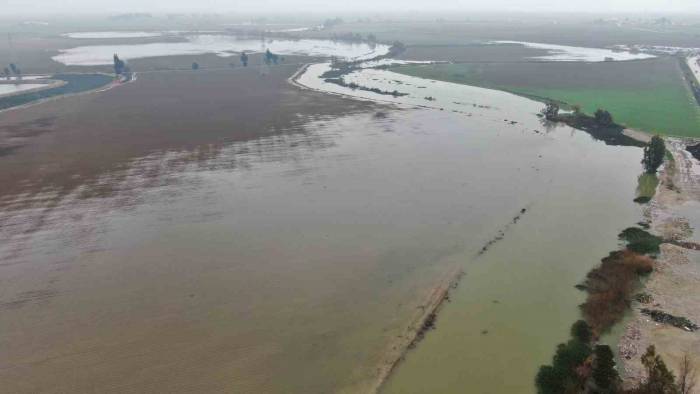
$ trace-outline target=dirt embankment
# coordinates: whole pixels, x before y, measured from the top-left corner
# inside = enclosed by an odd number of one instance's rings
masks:
[[[661,310],[672,315],[684,317],[697,324],[700,320],[700,251],[667,243],[663,243],[654,271],[645,285],[645,296],[633,304],[632,316],[619,343],[619,352],[623,368],[622,375],[627,386],[637,385],[644,375],[640,357],[649,345],[655,345],[657,351],[678,376],[679,362],[687,352],[696,367],[700,371],[700,331],[691,332],[668,324],[657,323],[648,315],[643,313],[642,309]],[[690,217],[685,207],[700,203],[700,163],[684,150],[685,142],[669,138],[667,147],[674,157],[660,172],[660,182],[656,195],[644,213],[653,230],[665,239],[682,244],[692,236],[693,227],[700,231],[698,219]]]

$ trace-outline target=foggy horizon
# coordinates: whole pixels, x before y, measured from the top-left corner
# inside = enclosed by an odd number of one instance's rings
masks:
[[[32,11],[27,11],[27,3],[16,0],[3,1],[2,7],[4,16],[104,14],[142,12],[160,14],[172,13],[235,14],[290,14],[309,13],[313,14],[346,13],[381,14],[393,13],[400,14],[409,14],[417,12],[436,14],[447,12],[474,13],[504,12],[509,13],[574,13],[597,14],[700,14],[700,3],[692,0],[671,0],[667,1],[651,0],[634,1],[630,0],[594,0],[584,3],[563,3],[555,4],[542,0],[517,1],[513,0],[496,0],[486,3],[470,0],[452,0],[435,4],[414,0],[401,1],[383,0],[378,1],[360,0],[350,3],[329,4],[318,0],[304,0],[291,2],[287,0],[245,1],[234,4],[223,0],[211,0],[194,2],[186,1],[155,1],[148,4],[134,0],[126,0],[118,3],[105,1],[75,0],[58,3],[47,0],[39,0],[32,3]]]

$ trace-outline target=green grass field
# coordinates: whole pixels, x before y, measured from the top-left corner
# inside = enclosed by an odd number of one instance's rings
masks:
[[[426,78],[493,88],[542,99],[553,99],[567,103],[580,105],[585,112],[592,113],[600,107],[612,113],[616,122],[637,130],[667,135],[700,137],[700,110],[684,80],[678,60],[674,58],[660,58],[646,61],[590,63],[541,63],[529,62],[507,63],[472,63],[400,66],[392,70],[406,74]]]

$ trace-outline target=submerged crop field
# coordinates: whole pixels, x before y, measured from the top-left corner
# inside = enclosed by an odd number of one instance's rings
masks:
[[[587,63],[579,62],[458,63],[452,64],[412,65],[396,67],[394,71],[420,77],[498,89],[543,100],[550,99],[578,105],[587,113],[592,113],[599,108],[604,108],[612,113],[616,121],[628,127],[654,133],[678,136],[700,137],[700,110],[686,84],[677,58],[665,57],[643,61]]]

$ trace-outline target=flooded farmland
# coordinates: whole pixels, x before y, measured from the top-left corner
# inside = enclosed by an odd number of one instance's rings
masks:
[[[425,340],[406,356],[384,388],[387,392],[442,388],[480,387],[485,392],[531,392],[534,372],[566,334],[582,296],[572,287],[614,246],[616,233],[639,217],[639,209],[633,203],[641,149],[609,146],[571,128],[544,126],[534,114],[540,104],[504,93],[427,81],[434,89],[413,88],[437,99],[401,97],[436,108],[417,108],[410,100],[395,108],[382,105],[360,107],[347,114],[315,115],[253,127],[246,117],[230,118],[198,98],[197,85],[224,108],[236,95],[225,87],[237,80],[233,71],[181,79],[177,73],[143,75],[132,85],[83,99],[90,114],[110,109],[100,120],[111,133],[133,132],[142,141],[138,147],[113,142],[108,158],[135,148],[130,157],[97,176],[67,177],[68,189],[37,173],[2,197],[0,260],[2,264],[0,379],[14,392],[69,391],[135,392],[156,388],[167,391],[308,392],[365,392],[377,388],[384,376],[378,371],[393,365],[403,338],[434,292],[458,268],[466,275]],[[250,88],[272,92],[260,108],[291,99],[303,115],[304,95],[321,95],[250,78]],[[207,114],[197,139],[179,119],[155,122],[156,115]],[[58,127],[75,121],[67,101],[52,103]],[[238,141],[215,137],[236,124],[251,129],[248,138]],[[486,381],[490,373],[509,363],[521,367],[506,379]],[[367,69],[372,83],[392,85],[395,74]],[[485,379],[463,380],[465,366]],[[150,99],[145,93],[179,98],[163,102]],[[120,113],[139,114],[117,127]],[[189,95],[171,95],[180,85]],[[149,105],[123,101],[135,96]],[[167,132],[159,139],[153,135],[158,128]],[[151,130],[133,128],[134,124],[150,125]],[[70,126],[75,135],[85,126]],[[525,209],[521,221],[512,222]]]

